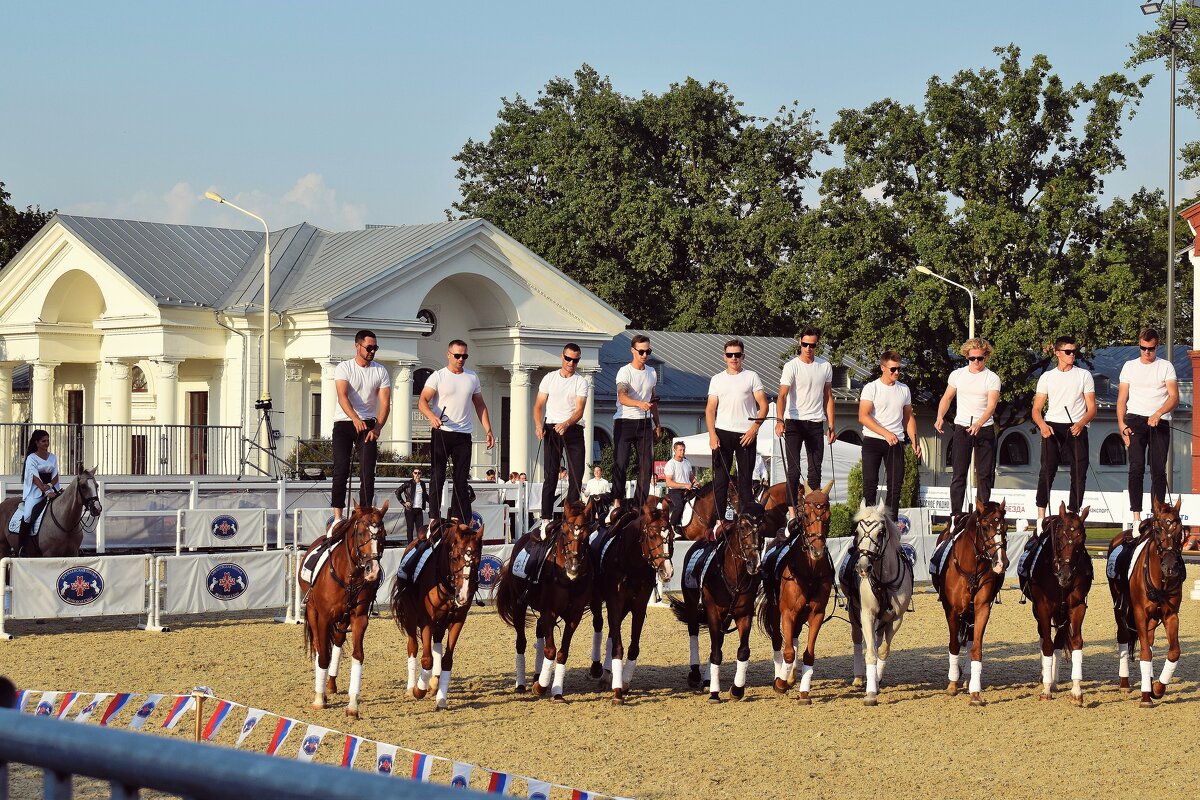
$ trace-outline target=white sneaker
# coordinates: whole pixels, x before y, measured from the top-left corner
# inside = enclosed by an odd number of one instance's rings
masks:
[[[541,541],[545,541],[548,534],[548,528],[551,524],[551,520],[542,519],[540,520],[536,529],[537,531],[537,538]]]
[[[339,519],[334,519],[330,524],[327,529],[325,535],[327,539],[332,537],[334,530],[338,524],[343,520]]]

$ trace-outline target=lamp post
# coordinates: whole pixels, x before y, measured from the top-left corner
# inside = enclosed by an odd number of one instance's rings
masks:
[[[968,339],[975,339],[975,324],[974,299],[972,291],[965,286],[942,276],[923,266],[915,266],[915,271],[922,274],[930,276],[961,289],[968,293],[970,305],[969,306]]]

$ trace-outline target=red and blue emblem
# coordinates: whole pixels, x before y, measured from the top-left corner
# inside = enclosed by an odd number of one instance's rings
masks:
[[[220,515],[213,519],[211,527],[211,532],[214,537],[223,540],[227,540],[232,538],[237,535],[240,526],[234,517],[227,515]]]
[[[908,535],[911,530],[911,523],[908,517],[904,515],[899,515],[897,519],[897,526],[901,536]]]
[[[391,774],[393,765],[393,756],[386,754],[378,756],[376,771],[382,774]]]
[[[450,782],[450,786],[454,788],[467,788],[468,784],[466,776],[459,774],[455,774]]]
[[[321,737],[314,734],[305,738],[301,746],[303,753],[309,756],[314,756],[321,741]]]
[[[104,579],[97,571],[90,568],[77,566],[66,570],[59,575],[56,583],[60,599],[69,605],[78,606],[88,605],[98,599],[104,590]]]
[[[240,597],[247,589],[249,581],[248,575],[244,569],[235,563],[224,563],[218,565],[211,570],[206,579],[206,584],[209,594],[218,600],[227,601]]]
[[[502,567],[502,563],[500,559],[494,555],[490,554],[484,554],[481,558],[478,570],[479,584],[479,588],[489,590],[494,588],[498,581]]]
[[[53,704],[47,700],[42,700],[37,705],[33,713],[38,716],[49,716],[53,714]]]
[[[471,516],[471,520],[469,526],[472,531],[479,531],[483,529],[484,525],[484,521],[481,515],[474,511]]]
[[[916,564],[917,553],[916,549],[912,544],[906,543],[901,543],[900,548],[900,555],[911,565]]]

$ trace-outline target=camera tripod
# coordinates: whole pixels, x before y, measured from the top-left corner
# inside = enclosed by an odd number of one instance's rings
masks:
[[[291,465],[278,455],[276,443],[278,432],[274,427],[271,419],[272,405],[270,399],[261,399],[255,402],[255,409],[260,412],[258,424],[253,438],[243,438],[243,454],[240,465],[238,480],[245,476],[248,468],[260,475],[276,480],[286,477],[291,473]],[[267,445],[259,444],[265,429]],[[262,455],[266,456],[266,467],[261,466]]]

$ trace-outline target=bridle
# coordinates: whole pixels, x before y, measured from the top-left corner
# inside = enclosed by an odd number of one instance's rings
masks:
[[[1050,541],[1053,552],[1053,568],[1056,579],[1060,587],[1066,589],[1073,577],[1073,564],[1079,553],[1078,547],[1083,543],[1083,526],[1078,515],[1068,511],[1065,516],[1059,515],[1049,527]]]
[[[737,582],[731,583],[726,569],[720,570],[724,584],[731,597],[744,593],[756,585],[760,565],[758,547],[758,532],[762,525],[762,520],[747,512],[743,512],[737,517],[732,535],[725,535],[727,554],[734,559],[734,572]],[[731,546],[729,539],[734,538],[735,544]]]
[[[639,535],[641,553],[644,560],[653,571],[661,573],[666,562],[672,557],[673,549],[673,533],[670,529],[669,518],[660,513],[656,515],[648,514],[641,526]],[[657,547],[653,541],[653,536],[656,532],[662,541]],[[664,529],[668,533],[663,536]]]
[[[854,546],[860,561],[855,567],[855,571],[860,580],[867,580],[880,610],[886,609],[888,605],[888,595],[899,588],[906,575],[906,568],[897,551],[898,570],[894,579],[886,580],[883,573],[885,548],[892,531],[886,513],[877,518],[863,518],[857,523]],[[861,546],[861,542],[866,542],[868,547]],[[860,562],[866,560],[865,565]]]
[[[463,535],[463,529],[470,531],[470,527],[461,523],[443,527],[441,547],[444,551],[444,569],[439,569],[440,576],[437,585],[439,600],[443,605],[448,602],[456,609],[469,606],[471,599],[471,592],[464,603],[459,601],[459,593],[463,586],[469,584],[477,569],[481,553],[480,543],[471,534]],[[461,567],[455,568],[454,563],[457,559],[462,561]],[[463,549],[457,553],[453,552],[461,545]],[[465,540],[465,545],[460,544]]]
[[[1162,515],[1155,513],[1152,518],[1150,528],[1151,536],[1148,548],[1153,550],[1159,560],[1163,583],[1162,587],[1154,586],[1149,566],[1149,552],[1143,560],[1143,578],[1146,589],[1147,599],[1155,603],[1169,602],[1179,590],[1186,576],[1182,558],[1182,524],[1178,515],[1172,508],[1172,513]],[[1174,556],[1171,570],[1164,564],[1166,555]]]
[[[366,574],[371,571],[372,562],[381,563],[384,538],[386,534],[380,521],[373,514],[357,516],[353,525],[344,537],[344,542],[351,567],[350,580],[356,574]],[[361,538],[360,533],[365,526],[368,535]]]
[[[555,535],[554,548],[558,554],[562,569],[570,581],[578,577],[585,563],[589,526],[585,515],[578,521],[568,523],[564,520]]]
[[[802,532],[804,537],[804,548],[812,560],[817,560],[824,554],[831,518],[831,507],[827,495],[823,492],[810,492],[805,498],[802,504],[803,514]]]
[[[971,596],[977,592],[981,580],[992,566],[1002,559],[1006,541],[1007,525],[1004,516],[1004,506],[996,504],[988,504],[994,507],[984,509],[983,513],[973,512],[968,518],[968,525],[974,522],[974,531],[971,536],[971,541],[977,566],[974,571],[968,572],[962,568],[959,562],[956,547],[953,562],[956,570],[967,579]]]
[[[87,533],[91,533],[95,528],[96,523],[102,511],[102,506],[99,500],[98,491],[94,476],[85,471],[78,474],[68,487],[74,487],[76,494],[82,498],[79,525]],[[55,511],[53,499],[47,503],[47,510],[52,520],[59,529],[65,532],[69,532],[70,528],[62,523]]]

